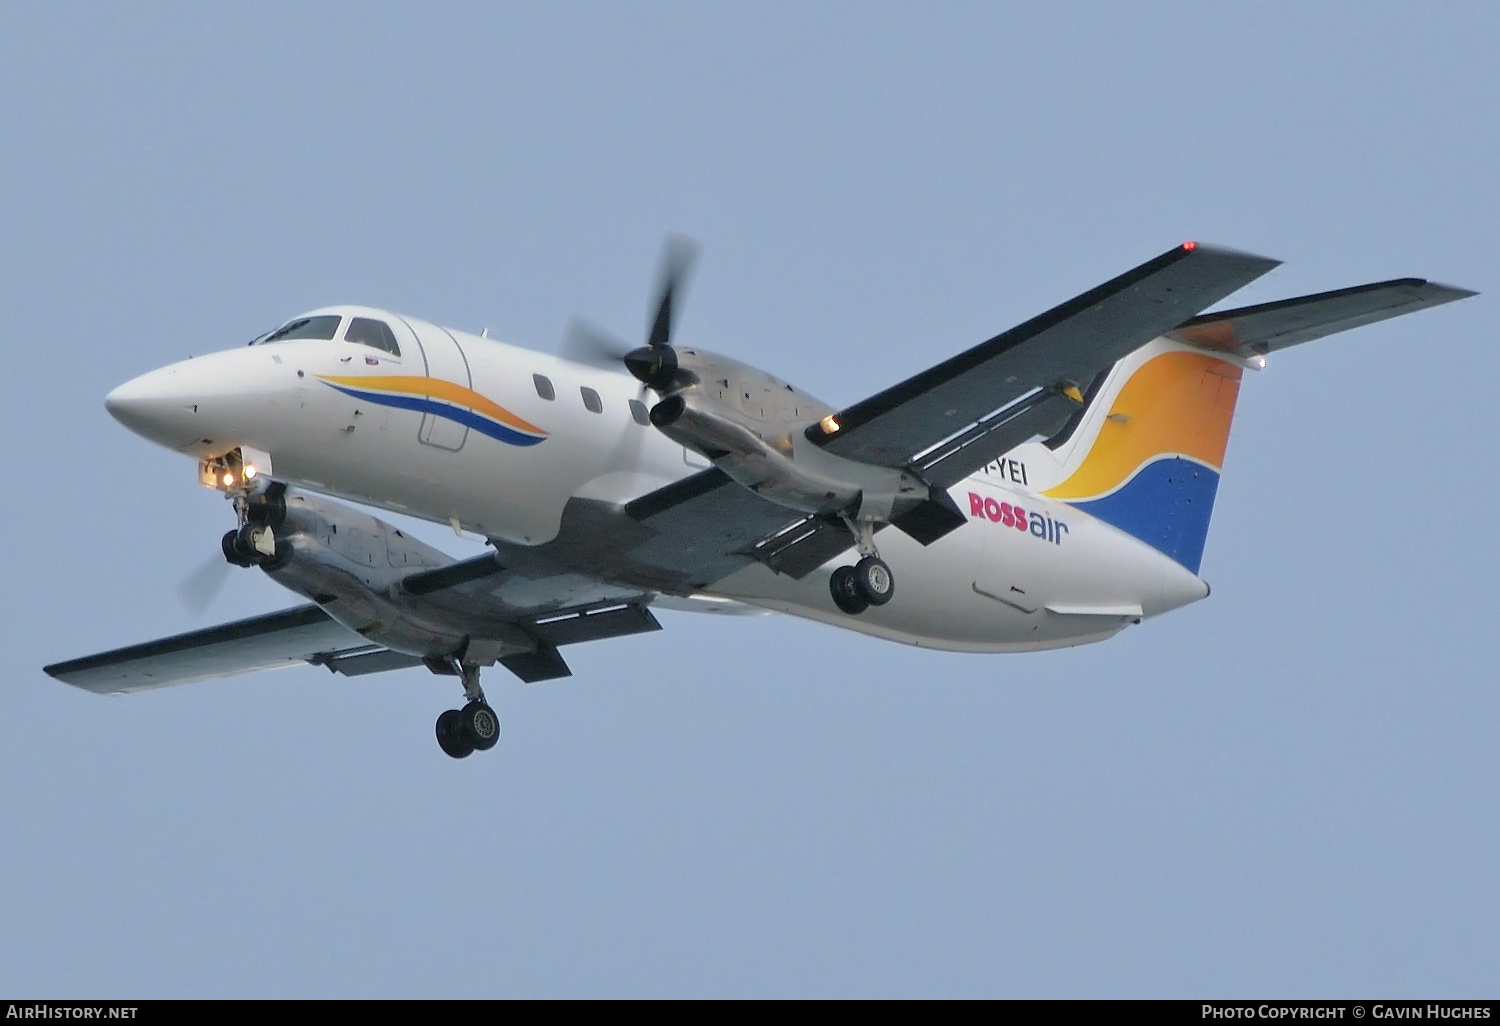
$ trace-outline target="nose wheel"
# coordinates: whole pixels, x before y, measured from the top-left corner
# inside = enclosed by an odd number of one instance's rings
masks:
[[[291,543],[275,535],[286,517],[285,486],[273,481],[261,491],[253,492],[241,491],[233,494],[235,509],[240,521],[240,527],[225,534],[220,542],[223,555],[230,564],[243,567],[257,566],[273,571],[285,565],[294,555]]]
[[[451,709],[444,712],[437,718],[435,729],[438,744],[446,755],[461,760],[476,751],[487,751],[496,745],[500,736],[500,722],[498,716],[486,702],[479,684],[479,667],[462,664],[460,671],[468,701],[461,709]]]
[[[290,542],[276,538],[272,527],[251,522],[225,534],[221,541],[221,548],[227,562],[242,567],[259,566],[270,569],[278,569],[292,558],[293,552]]]

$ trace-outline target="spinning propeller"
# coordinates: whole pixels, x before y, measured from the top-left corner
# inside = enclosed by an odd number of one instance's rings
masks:
[[[220,592],[232,569],[221,554],[216,552],[180,583],[175,590],[180,603],[188,613],[196,617],[203,615]]]
[[[669,391],[678,380],[678,357],[670,343],[676,307],[680,307],[700,247],[697,242],[683,235],[671,234],[666,239],[657,285],[657,299],[646,345],[632,349],[625,343],[575,318],[569,321],[560,350],[560,356],[578,363],[615,370],[622,362],[627,371],[646,387],[661,393]]]

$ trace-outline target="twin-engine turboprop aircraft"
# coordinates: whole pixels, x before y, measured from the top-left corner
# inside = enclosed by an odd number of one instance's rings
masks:
[[[180,362],[131,380],[106,397],[108,411],[134,432],[197,461],[200,482],[230,497],[238,522],[221,543],[228,562],[261,570],[311,604],[47,667],[51,676],[98,693],[127,692],[306,662],[349,676],[420,665],[461,680],[466,704],[437,718],[438,742],[454,758],[494,746],[500,726],[479,685],[480,669],[498,663],[528,683],[568,676],[564,646],[660,629],[650,607],[718,613],[783,612],[917,646],[969,652],[1018,652],[1093,642],[1209,594],[1198,574],[1242,371],[1290,345],[1474,294],[1418,279],[1401,279],[1217,313],[1200,313],[1277,266],[1267,258],[1189,242],[887,390],[839,411],[763,371],[699,348],[674,345],[672,329],[693,247],[671,239],[647,344],[633,350],[579,328],[557,358],[380,310],[340,305],[303,314],[245,347]],[[483,534],[493,551],[459,562],[334,496]]]

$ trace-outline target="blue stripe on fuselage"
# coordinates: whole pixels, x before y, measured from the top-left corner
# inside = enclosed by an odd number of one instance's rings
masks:
[[[338,385],[328,382],[330,386],[345,394],[383,406],[420,412],[444,418],[469,427],[487,436],[508,444],[519,446],[531,446],[540,443],[545,438],[528,435],[496,422],[471,410],[426,397],[395,394],[370,392]]]

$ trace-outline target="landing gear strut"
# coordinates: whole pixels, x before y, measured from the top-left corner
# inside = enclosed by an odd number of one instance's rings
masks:
[[[858,615],[872,605],[885,605],[894,596],[894,576],[888,565],[879,556],[873,541],[874,527],[870,522],[844,518],[854,536],[861,558],[855,565],[836,568],[830,578],[830,592],[836,606],[843,612],[850,615]]]
[[[461,710],[450,709],[442,713],[436,721],[436,737],[444,753],[455,759],[461,759],[476,751],[485,751],[494,747],[500,737],[500,721],[493,709],[486,703],[479,681],[479,667],[471,664],[459,664],[467,702]]]

